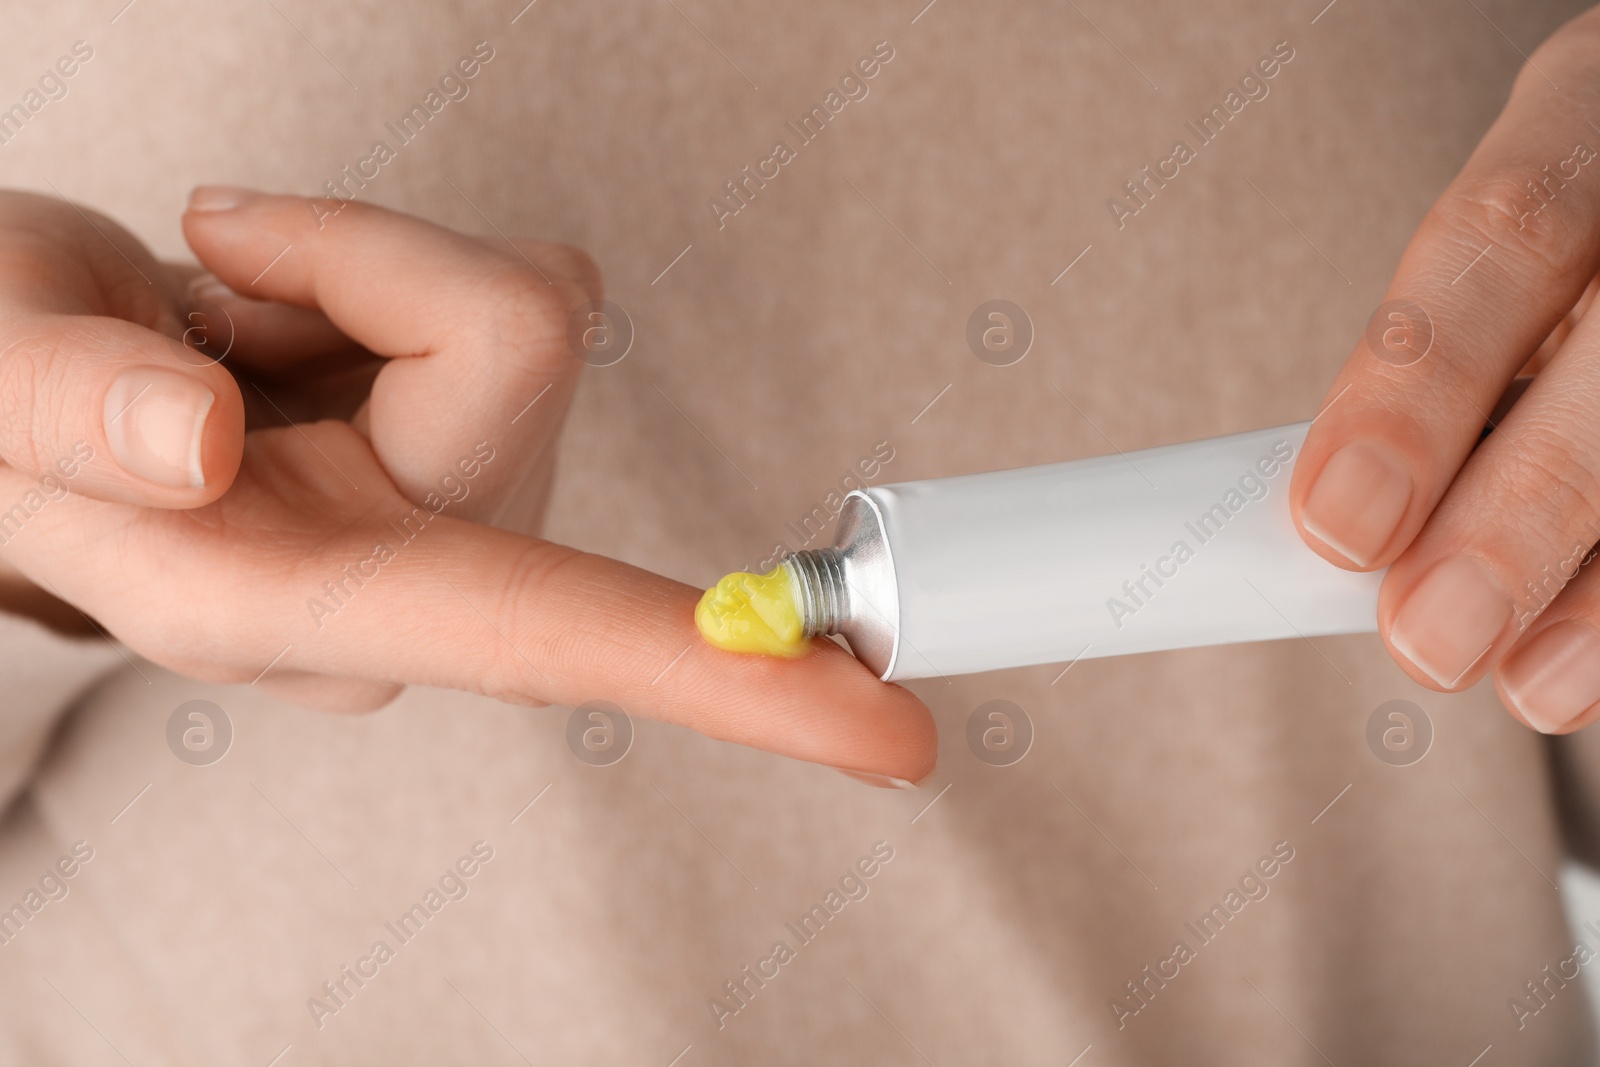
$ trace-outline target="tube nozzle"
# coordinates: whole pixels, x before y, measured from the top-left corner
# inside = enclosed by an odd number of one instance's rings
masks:
[[[849,615],[849,601],[842,554],[838,547],[802,550],[787,558],[783,565],[793,577],[797,592],[796,600],[801,619],[802,632],[805,637],[825,636],[836,633]]]

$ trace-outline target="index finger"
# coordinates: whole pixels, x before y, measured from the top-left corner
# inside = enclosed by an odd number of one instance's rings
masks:
[[[335,328],[370,351],[390,359],[372,386],[366,425],[389,473],[408,496],[420,500],[454,464],[480,446],[488,433],[519,457],[544,453],[560,425],[545,414],[562,411],[584,365],[568,344],[568,318],[598,285],[586,256],[563,246],[533,242],[493,247],[425,220],[357,202],[262,194],[240,189],[204,187],[196,190],[184,219],[185,234],[201,261],[237,294],[320,311]],[[499,479],[521,477],[522,467],[507,463],[490,473],[487,489],[468,511],[509,494]],[[415,432],[424,419],[430,432]]]
[[[6,551],[25,574],[49,574],[59,596],[83,607],[138,652],[171,669],[221,681],[259,682],[283,671],[466,690],[517,704],[610,702],[630,714],[680,725],[717,738],[847,770],[915,782],[930,774],[937,756],[937,735],[928,709],[907,689],[884,682],[832,640],[814,640],[805,656],[792,660],[724,652],[703,643],[692,616],[702,590],[621,562],[410,504],[386,485],[370,446],[342,422],[327,422],[252,433],[237,488],[200,521],[153,511],[134,524],[107,505],[70,496],[42,510]],[[146,598],[125,594],[123,574],[161,573],[162,612],[149,613]],[[73,545],[105,536],[115,530],[118,553],[84,553]],[[0,466],[0,494],[15,492],[23,476]],[[178,544],[183,566],[170,564]],[[76,565],[59,566],[64,551]]]
[[[393,577],[386,575],[378,596],[355,598],[329,625],[306,656],[327,659],[327,666],[405,682],[473,689],[510,702],[546,701],[574,707],[601,699],[629,712],[691,728],[703,734],[818,763],[914,782],[927,777],[937,757],[937,738],[929,711],[909,689],[886,683],[832,640],[813,640],[806,656],[791,660],[723,652],[704,643],[692,618],[702,590],[608,558],[486,527],[439,517]],[[430,620],[414,642],[393,619]],[[459,647],[442,656],[436,650],[438,633],[453,635]]]

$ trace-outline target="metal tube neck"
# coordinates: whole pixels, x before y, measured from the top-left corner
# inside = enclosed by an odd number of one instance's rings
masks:
[[[797,601],[801,616],[803,634],[807,637],[824,636],[838,633],[849,617],[850,606],[842,552],[837,546],[821,549],[800,550],[786,559],[784,565],[794,579],[798,594]]]

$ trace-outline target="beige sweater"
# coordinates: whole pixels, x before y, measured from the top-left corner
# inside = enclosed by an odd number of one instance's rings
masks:
[[[3,623],[0,787],[13,797],[0,842],[0,932],[0,1061],[23,1064],[976,1064],[1547,1064],[1591,1062],[1594,1027],[1573,974],[1576,942],[1600,936],[1563,918],[1557,786],[1569,789],[1575,848],[1595,856],[1595,740],[1584,734],[1553,748],[1505,716],[1487,685],[1453,698],[1420,691],[1369,636],[1190,651],[915,684],[942,727],[940,770],[917,793],[876,792],[838,775],[640,721],[628,756],[609,768],[580,763],[565,743],[568,713],[416,689],[372,717],[315,715],[242,687],[204,686],[13,619]],[[486,41],[493,60],[366,184],[361,196],[466,230],[502,229],[585,245],[639,330],[627,360],[588,375],[569,426],[549,534],[696,583],[806,541],[842,476],[883,449],[879,482],[976,471],[1207,436],[1308,418],[1376,303],[1408,235],[1496,113],[1521,58],[1579,5],[1537,2],[1041,4],[667,3],[212,3],[119,0],[94,6],[14,5],[0,40],[0,106],[19,98],[80,39],[94,56],[0,148],[7,184],[71,195],[119,217],[166,256],[184,255],[176,220],[188,187],[202,179],[313,193],[357,166],[459,57]],[[1024,306],[1038,335],[1026,360],[1002,369],[976,360],[963,339],[971,310],[997,296]],[[968,749],[967,718],[991,698],[1023,707],[1037,735],[1020,763],[996,768]],[[1390,699],[1413,700],[1432,721],[1432,750],[1409,767],[1380,762],[1366,740],[1369,716]],[[168,719],[192,698],[221,705],[235,732],[225,759],[194,767],[168,749]],[[1291,56],[1206,143],[1188,131],[1275,48]],[[1145,180],[1183,138],[1196,151],[1164,185]],[[841,82],[871,55],[874,77]]]

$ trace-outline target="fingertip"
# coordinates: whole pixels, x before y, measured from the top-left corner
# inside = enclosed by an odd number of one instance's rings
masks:
[[[1389,562],[1398,552],[1394,545],[1416,494],[1416,480],[1406,459],[1390,445],[1375,437],[1359,437],[1337,445],[1310,480],[1299,501],[1298,516],[1303,537],[1308,533],[1307,544],[1337,566],[1356,571],[1370,571]]]
[[[266,246],[273,243],[273,235],[261,231],[262,212],[247,210],[280,198],[242,187],[219,185],[209,186],[201,185],[192,190],[181,219],[181,226],[187,243],[207,273],[192,281],[191,298],[208,298],[220,303],[227,297],[254,292],[256,284],[279,263],[272,257],[290,254],[293,241],[278,240],[272,252],[263,252]]]
[[[1600,630],[1581,618],[1558,619],[1518,643],[1495,670],[1495,687],[1502,702],[1515,718],[1541,733],[1558,736],[1580,729],[1600,714]]]
[[[1433,564],[1418,577],[1401,576],[1399,589],[1385,588],[1386,603],[1379,613],[1387,616],[1386,641],[1397,662],[1417,680],[1440,692],[1457,692],[1470,687],[1494,667],[1506,645],[1507,634],[1514,631],[1515,609],[1492,565],[1469,555],[1452,555]],[[1388,583],[1398,580],[1392,572]]]
[[[924,781],[933,773],[938,757],[938,733],[931,712],[916,694],[900,685],[885,682],[841,646],[826,640],[813,642],[813,653],[799,660],[766,660],[774,665],[772,681],[795,699],[795,721],[805,727],[791,738],[803,747],[790,754],[852,772],[873,774],[912,783]]]
[[[236,363],[263,370],[277,371],[354,350],[356,344],[318,310],[240,294],[209,269],[190,279],[185,292],[187,315],[186,339],[218,363],[231,358]]]
[[[242,186],[220,185],[198,185],[192,189],[186,203],[185,214],[200,216],[216,215],[233,210],[260,198],[264,194]]]
[[[209,302],[220,304],[240,299],[239,294],[225,284],[214,272],[202,271],[188,280],[186,287],[186,298],[191,305]]]
[[[917,788],[917,784],[906,780],[885,775],[852,770],[847,768],[838,768],[839,772],[847,777],[876,788],[899,790],[913,790]]]
[[[209,503],[220,497],[232,486],[241,466],[244,452],[245,418],[243,399],[237,382],[231,375],[218,369],[213,386],[215,400],[203,431],[200,450],[201,492],[200,502]]]
[[[243,403],[233,378],[213,365],[176,367],[142,363],[124,367],[114,375],[106,389],[101,407],[103,437],[111,460],[127,477],[136,502],[150,506],[184,508],[200,506],[218,499],[232,483],[243,456]]]
[[[915,694],[901,686],[883,682],[872,671],[834,641],[813,639],[804,655],[791,658],[725,650],[711,646],[693,631],[689,650],[650,695],[657,714],[711,736],[845,771],[919,783],[932,774],[938,755],[937,730],[929,709]]]

